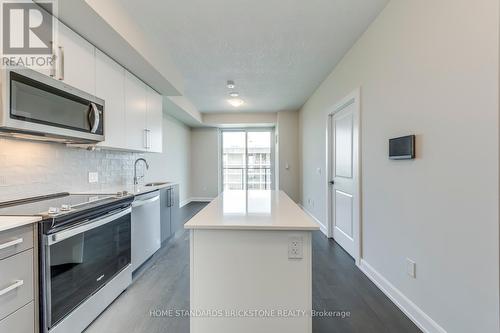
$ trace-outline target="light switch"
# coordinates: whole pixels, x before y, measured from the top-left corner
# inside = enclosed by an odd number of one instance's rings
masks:
[[[410,277],[415,278],[416,278],[416,263],[410,259],[407,258],[406,260],[407,268],[407,273]]]

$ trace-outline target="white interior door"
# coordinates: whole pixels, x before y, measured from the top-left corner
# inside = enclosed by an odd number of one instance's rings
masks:
[[[359,251],[359,206],[358,175],[359,164],[358,153],[358,140],[359,126],[358,122],[359,112],[359,106],[356,99],[352,99],[338,108],[330,118],[331,139],[329,147],[331,159],[330,184],[330,196],[331,206],[330,213],[333,236],[336,242],[340,245],[354,258],[358,261]]]

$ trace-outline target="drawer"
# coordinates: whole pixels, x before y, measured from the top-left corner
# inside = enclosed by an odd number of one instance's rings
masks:
[[[0,321],[0,332],[19,333],[34,333],[35,331],[34,302],[31,302],[4,319]]]
[[[34,299],[33,282],[33,249],[31,249],[7,258],[0,261],[0,319],[2,319],[24,306]]]
[[[33,225],[28,225],[22,227],[16,228],[2,232],[0,232],[0,259],[3,259],[26,250],[32,248],[34,240],[33,231]]]

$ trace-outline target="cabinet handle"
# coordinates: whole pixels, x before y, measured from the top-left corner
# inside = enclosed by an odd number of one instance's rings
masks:
[[[52,61],[50,71],[50,75],[51,77],[55,77],[56,75],[56,59],[57,59],[54,46],[54,42],[52,41],[51,40],[50,45],[52,52]]]
[[[144,132],[143,139],[143,146],[146,150],[148,147],[148,130],[146,129],[144,129],[143,134]]]
[[[60,46],[59,45],[60,61],[60,75],[59,80],[64,80],[65,73],[64,72],[64,66],[65,68],[64,59],[64,47]]]
[[[144,148],[149,149],[151,148],[151,131],[148,129],[144,129]]]
[[[14,246],[23,242],[23,238],[19,238],[2,244],[0,244],[0,250],[3,250],[10,247]]]
[[[13,284],[1,290],[0,291],[0,296],[1,296],[11,291],[20,287],[24,284],[24,281],[22,280],[16,280]]]

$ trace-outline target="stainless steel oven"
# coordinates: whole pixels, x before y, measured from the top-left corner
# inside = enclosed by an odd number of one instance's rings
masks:
[[[87,221],[75,223],[73,227],[63,229],[50,234],[43,234],[41,266],[43,311],[42,316],[43,325],[42,332],[80,332],[118,295],[131,283],[131,208],[127,207]]]
[[[68,143],[95,143],[104,140],[104,101],[92,95],[30,69],[3,69],[1,80],[1,90],[0,134],[32,139],[41,139],[49,141],[58,141]]]

